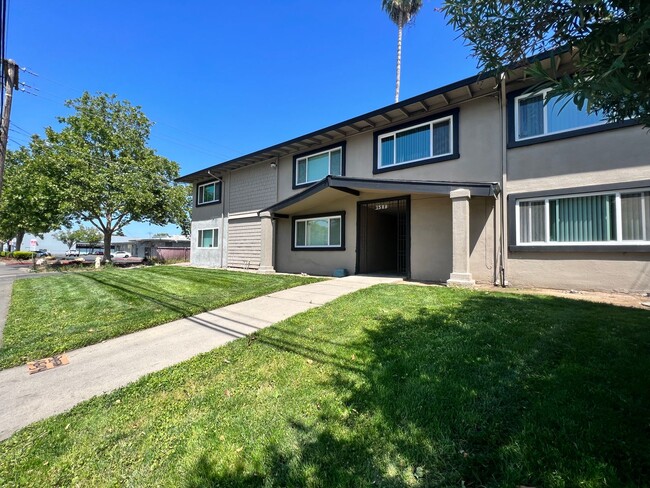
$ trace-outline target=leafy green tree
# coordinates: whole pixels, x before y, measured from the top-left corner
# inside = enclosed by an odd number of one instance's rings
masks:
[[[99,246],[99,245],[103,240],[103,234],[96,229],[89,227],[88,228],[81,226],[83,230],[79,237],[80,237],[78,242],[83,242],[87,243],[90,248],[93,249]],[[110,253],[107,255],[110,256]]]
[[[4,186],[0,203],[0,238],[5,241],[16,238],[16,250],[20,250],[25,233],[40,235],[69,223],[63,207],[63,196],[59,190],[59,182],[62,177],[61,168],[49,159],[45,142],[37,137],[33,137],[29,147],[22,147],[15,151],[7,151]]]
[[[55,233],[54,236],[57,240],[64,243],[70,249],[76,244],[80,242],[88,243],[93,247],[100,243],[103,239],[102,235],[98,230],[91,227],[87,227],[80,225],[78,229],[66,229]]]
[[[396,70],[396,79],[395,102],[399,101],[401,77],[401,62],[403,27],[413,20],[422,6],[422,0],[382,0],[382,9],[387,13],[389,17],[398,27],[397,55]]]
[[[442,8],[451,25],[461,31],[479,63],[486,70],[504,71],[508,66],[526,63],[526,58],[557,48],[571,49],[575,71],[572,75],[559,76],[554,63],[549,68],[536,61],[528,71],[538,80],[540,87],[550,87],[553,95],[571,99],[581,108],[586,104],[590,111],[602,111],[612,122],[638,117],[646,126],[650,125],[650,66],[648,55],[650,51],[650,0],[598,0],[589,2],[577,0],[447,0]]]
[[[78,240],[76,236],[76,230],[68,229],[62,230],[57,232],[53,234],[53,237],[59,241],[65,244],[69,250],[75,245]]]
[[[120,233],[125,226],[134,221],[147,222],[157,225],[165,225],[171,222],[184,202],[185,189],[173,182],[179,172],[178,164],[158,155],[147,145],[152,124],[139,107],[117,99],[116,95],[100,93],[94,96],[86,92],[80,98],[66,102],[66,106],[73,110],[73,114],[57,119],[64,126],[58,132],[51,128],[45,129],[51,154],[65,169],[65,180],[61,186],[65,195],[66,208],[72,219],[88,222],[103,234],[104,256],[109,260],[112,236]]]

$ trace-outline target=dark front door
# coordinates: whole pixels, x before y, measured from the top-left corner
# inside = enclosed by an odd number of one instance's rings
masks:
[[[357,273],[376,273],[406,276],[410,275],[410,197],[405,197],[359,202],[357,212],[358,225],[357,240]]]

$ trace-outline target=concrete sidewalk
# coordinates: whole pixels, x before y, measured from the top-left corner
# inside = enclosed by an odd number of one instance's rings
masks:
[[[351,276],[288,289],[110,340],[66,353],[71,363],[54,369],[30,375],[25,365],[0,372],[0,440],[5,439],[21,428],[34,422],[65,411],[83,401],[126,385],[149,373],[160,370],[249,334],[292,316],[323,304],[347,294],[376,284],[400,282],[401,278],[391,278],[367,276]]]

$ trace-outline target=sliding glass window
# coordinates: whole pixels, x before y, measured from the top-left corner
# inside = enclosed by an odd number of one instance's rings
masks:
[[[543,244],[547,245],[584,244],[647,244],[650,239],[650,191],[637,191],[628,191],[561,196],[542,199],[531,199],[516,201],[517,245]]]
[[[295,248],[307,249],[312,248],[342,248],[343,219],[341,215],[328,216],[300,219],[296,219],[294,222],[295,227],[294,231],[295,239],[294,244]]]
[[[586,101],[581,110],[570,98],[550,97],[548,89],[537,93],[522,95],[515,98],[515,140],[520,141],[550,135],[603,124],[607,122],[601,113],[588,113]]]
[[[451,155],[453,151],[452,116],[449,116],[422,124],[379,136],[378,168],[384,168],[421,161],[443,156]]]

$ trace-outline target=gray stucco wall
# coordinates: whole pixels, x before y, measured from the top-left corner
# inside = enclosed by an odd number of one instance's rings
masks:
[[[373,131],[348,137],[346,147],[346,176],[366,178],[452,181],[495,182],[500,180],[501,162],[501,148],[499,106],[495,98],[487,97],[460,106],[459,148],[460,158],[442,162],[387,172],[373,175]],[[302,190],[292,190],[292,172],[293,156],[281,157],[278,169],[278,192],[280,201]],[[452,106],[443,108],[441,112],[447,112]],[[433,113],[427,113],[422,116],[429,116]]]
[[[291,228],[292,222],[290,218],[278,219],[276,223],[276,252],[275,267],[277,271],[296,273],[305,273],[317,275],[330,276],[336,268],[346,268],[350,274],[354,274],[356,263],[356,198],[342,194],[341,198],[335,201],[300,214],[323,213],[345,211],[345,251],[329,251],[302,250],[296,251],[291,251]]]
[[[227,240],[226,231],[223,224],[223,220],[220,216],[216,218],[192,222],[191,235],[191,263],[199,266],[222,267],[225,263],[225,258],[224,250]],[[198,247],[199,229],[218,229],[218,247],[214,248],[202,248]]]
[[[588,186],[650,180],[650,135],[640,125],[508,150],[508,194],[535,191],[549,191]],[[509,251],[507,265],[507,281],[516,286],[534,286],[567,289],[613,290],[639,292],[650,291],[650,253],[622,252],[595,253],[591,252],[531,252]],[[508,215],[508,219],[514,219],[514,215]]]
[[[220,204],[214,204],[199,206],[195,205],[192,211],[191,242],[191,255],[190,260],[192,264],[200,266],[223,267],[227,251],[227,226],[224,217],[224,208],[227,204],[228,200],[228,183],[229,178],[226,174],[223,178],[222,189],[222,200]],[[218,247],[214,248],[202,248],[198,247],[199,229],[218,229]]]
[[[411,201],[411,276],[413,280],[436,281],[446,281],[451,273],[452,239],[452,217],[451,200],[448,196],[412,195]],[[366,192],[357,197],[343,194],[335,201],[306,210],[299,215],[342,211],[346,211],[346,224],[345,251],[291,251],[291,218],[278,219],[276,225],[276,270],[283,272],[306,273],[320,275],[331,275],[335,268],[346,268],[352,275],[355,271],[356,262],[357,228],[357,202],[378,199],[388,195]],[[470,202],[470,262],[472,274],[477,281],[494,282],[494,266],[493,199],[483,198],[472,198]]]
[[[427,281],[447,281],[452,271],[452,205],[449,197],[423,197],[415,195],[412,199],[412,219],[411,224],[412,232],[411,247],[412,279]],[[490,283],[494,281],[494,227],[493,216],[494,200],[485,198],[471,198],[470,203],[470,272],[476,281]]]
[[[508,193],[545,190],[650,179],[650,134],[640,126],[635,126],[522,147],[508,150]]]
[[[508,281],[515,286],[532,287],[545,287],[559,289],[598,290],[611,290],[625,292],[650,292],[650,261],[647,255],[641,257],[635,253],[552,253],[511,253],[508,262]]]

